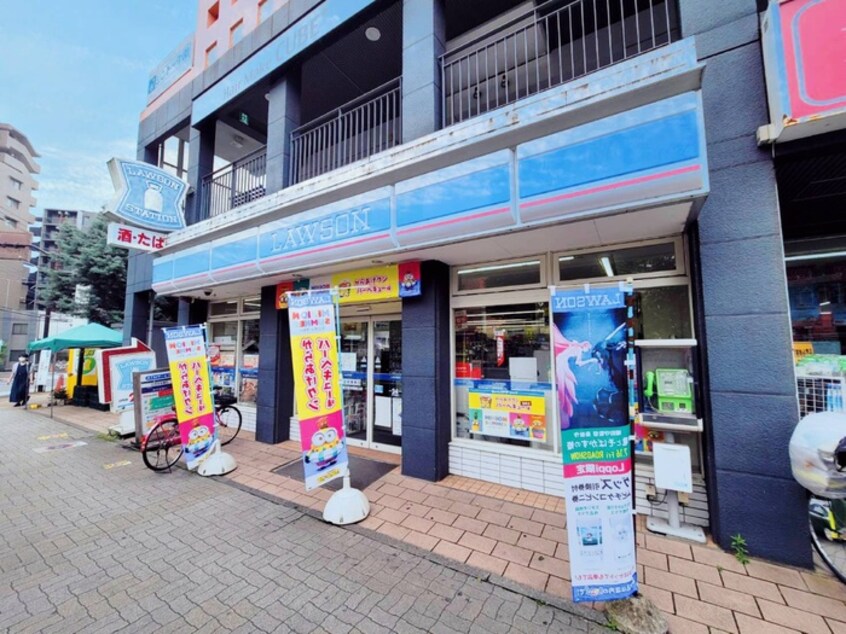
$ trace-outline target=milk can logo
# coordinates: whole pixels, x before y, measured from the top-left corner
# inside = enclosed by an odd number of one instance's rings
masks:
[[[187,185],[184,181],[154,166],[141,162],[112,159],[108,164],[111,176],[117,193],[109,212],[123,220],[140,227],[166,232],[184,228],[183,208]]]

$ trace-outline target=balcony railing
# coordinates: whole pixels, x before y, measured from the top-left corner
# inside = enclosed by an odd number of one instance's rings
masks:
[[[400,79],[395,79],[326,114],[294,130],[291,135],[291,154],[289,183],[293,184],[309,179],[370,156],[400,144],[402,140],[401,87]]]
[[[266,148],[261,149],[239,160],[204,177],[202,182],[201,201],[202,218],[212,217],[226,212],[236,207],[260,198],[266,194]]]
[[[676,0],[550,0],[504,26],[441,56],[443,96],[443,125],[447,126],[481,114],[674,41],[680,37]]]

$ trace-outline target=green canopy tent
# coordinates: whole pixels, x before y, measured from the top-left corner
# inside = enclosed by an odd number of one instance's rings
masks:
[[[81,386],[84,362],[83,349],[88,348],[111,348],[121,346],[124,340],[121,333],[96,323],[90,323],[75,327],[56,335],[31,342],[28,346],[28,352],[44,350],[50,350],[55,359],[55,354],[62,350],[76,348],[80,350],[77,375],[79,384]],[[53,375],[51,379],[51,386],[55,384],[55,360],[53,364]],[[52,386],[51,388],[51,403],[52,405]],[[51,405],[51,417],[53,413],[53,409]]]

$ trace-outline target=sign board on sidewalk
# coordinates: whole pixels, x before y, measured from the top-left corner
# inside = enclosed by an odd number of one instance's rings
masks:
[[[552,289],[553,344],[561,429],[569,550],[573,598],[575,602],[612,600],[625,598],[637,592],[634,527],[632,512],[633,487],[626,362],[627,348],[627,317],[626,290],[616,287],[572,290]]]
[[[654,458],[655,486],[660,489],[679,491],[689,493],[693,493],[692,480],[692,467],[690,447],[686,445],[660,442],[654,442],[652,446]]]
[[[156,358],[154,352],[141,352],[120,356],[110,360],[111,408],[112,412],[123,412],[133,408],[134,393],[133,386],[133,373],[150,370],[156,366]]]
[[[140,442],[157,422],[174,414],[173,388],[169,368],[158,368],[133,373],[133,383],[135,418],[136,441]]]

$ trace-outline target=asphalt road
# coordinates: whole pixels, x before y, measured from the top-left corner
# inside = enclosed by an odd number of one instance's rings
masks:
[[[0,414],[0,632],[213,632],[217,631],[274,632],[597,632],[606,630],[593,621],[475,577],[469,572],[371,532],[332,527],[298,510],[213,479],[203,478],[180,469],[165,475],[145,470],[139,455],[110,442],[30,412],[2,405]]]

